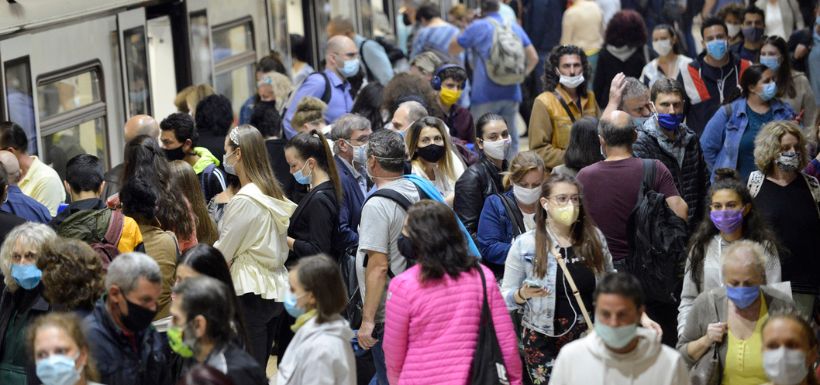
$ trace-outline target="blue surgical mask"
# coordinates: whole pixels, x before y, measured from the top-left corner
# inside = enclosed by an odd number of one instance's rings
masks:
[[[769,101],[775,97],[777,93],[777,87],[775,82],[771,82],[766,84],[765,84],[762,91],[759,95],[762,100],[765,101]]]
[[[773,71],[777,71],[780,65],[780,61],[779,57],[775,56],[761,56],[760,59],[760,64],[761,64],[767,67]]]
[[[747,308],[755,302],[759,296],[760,291],[759,286],[737,287],[726,286],[727,296],[735,305],[738,309],[743,309]]]
[[[35,264],[12,264],[11,269],[11,273],[12,277],[19,286],[26,290],[31,290],[36,287],[40,283],[42,274],[41,270],[37,268]]]
[[[643,127],[644,124],[651,116],[647,117],[632,117],[633,124],[635,125],[635,129],[637,129]]]
[[[291,291],[287,291],[285,295],[284,302],[283,302],[286,312],[294,318],[297,318],[305,313],[306,311],[298,306],[297,302],[300,297],[295,296]]]
[[[359,69],[359,60],[357,59],[344,60],[343,67],[339,69],[341,73],[345,78],[349,78],[354,76],[358,73]]]
[[[303,166],[303,168],[293,174],[294,179],[300,184],[305,185],[309,185],[311,181],[311,179],[312,169],[310,173],[311,174],[305,175],[304,172],[305,168],[307,168],[307,161]]]
[[[677,131],[685,118],[685,114],[673,114],[657,113],[658,121],[658,125],[662,128],[668,131]]]
[[[75,385],[80,379],[80,372],[76,367],[76,360],[65,355],[55,354],[46,358],[40,359],[36,362],[36,374],[40,381],[45,385]]]
[[[367,158],[366,155],[366,145],[355,146],[350,143],[350,141],[345,140],[346,143],[353,148],[353,161],[358,164],[361,165],[365,164]]]
[[[226,173],[236,176],[236,172],[235,165],[230,165],[227,160],[229,158],[235,153],[235,151],[228,154],[223,154],[222,164],[224,169]]]
[[[635,324],[628,325],[617,327],[613,327],[606,325],[599,321],[595,321],[594,328],[596,333],[604,342],[609,348],[616,349],[621,349],[628,345],[635,337],[637,332],[637,325]]]
[[[722,39],[716,39],[718,40],[713,40],[706,43],[706,47],[707,53],[711,56],[716,60],[722,60],[727,52],[727,41]]]

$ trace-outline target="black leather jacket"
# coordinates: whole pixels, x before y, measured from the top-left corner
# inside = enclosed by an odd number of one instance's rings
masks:
[[[454,210],[469,232],[474,239],[477,230],[479,218],[486,198],[491,195],[503,191],[501,172],[492,161],[482,154],[481,159],[475,164],[469,167],[456,182],[455,187]],[[502,167],[506,170],[506,161]]]

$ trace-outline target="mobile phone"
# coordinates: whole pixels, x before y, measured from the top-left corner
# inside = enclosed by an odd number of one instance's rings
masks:
[[[539,280],[529,279],[527,279],[523,281],[528,287],[533,288],[543,289],[544,287],[543,283]]]

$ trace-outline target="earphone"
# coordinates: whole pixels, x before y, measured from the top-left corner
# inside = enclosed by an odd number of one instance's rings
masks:
[[[449,68],[462,68],[461,66],[454,64],[446,64],[439,67],[435,72],[431,80],[431,85],[434,90],[440,91],[443,81],[440,77],[441,72]]]

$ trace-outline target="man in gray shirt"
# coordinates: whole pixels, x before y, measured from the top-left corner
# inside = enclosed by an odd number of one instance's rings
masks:
[[[363,295],[362,323],[358,332],[359,345],[372,351],[379,385],[388,385],[383,350],[380,342],[384,332],[385,293],[389,282],[388,269],[395,274],[403,272],[407,266],[407,262],[398,250],[397,242],[404,224],[406,212],[399,204],[388,198],[377,196],[366,201],[363,207],[359,229],[359,246],[356,261],[358,282]],[[405,151],[404,141],[398,133],[390,130],[381,130],[371,135],[367,151],[366,171],[378,189],[389,189],[401,193],[411,204],[420,200],[418,191],[414,183],[402,177]],[[367,257],[367,266],[363,265]]]

